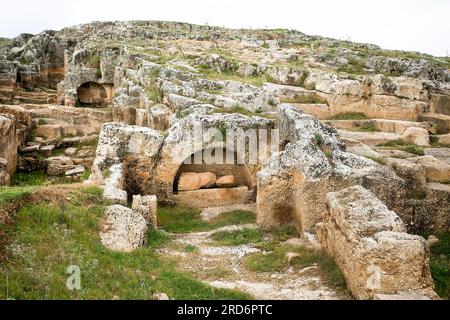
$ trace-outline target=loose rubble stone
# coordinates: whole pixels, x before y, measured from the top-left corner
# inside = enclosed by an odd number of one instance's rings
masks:
[[[228,176],[224,176],[217,179],[215,183],[216,183],[217,187],[233,187],[236,185],[235,178],[233,175],[226,175]]]
[[[181,174],[178,185],[178,191],[187,191],[198,190],[204,188],[212,187],[216,181],[216,174],[209,172],[201,173],[185,172]]]
[[[102,224],[102,230],[100,233],[100,237],[103,245],[114,251],[127,252],[132,252],[145,243],[147,228],[147,224],[142,215],[126,207],[118,205],[107,207],[105,214],[105,220]]]
[[[80,175],[84,173],[85,169],[83,166],[79,166],[71,170],[69,170],[65,172],[65,176],[75,176]]]

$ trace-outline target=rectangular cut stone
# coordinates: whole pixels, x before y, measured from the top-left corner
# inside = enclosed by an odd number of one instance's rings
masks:
[[[248,199],[249,195],[248,187],[244,187],[230,188],[210,189],[206,189],[191,191],[186,191],[180,192],[176,195],[174,197],[177,204],[183,205],[191,207],[200,208],[223,206],[229,205],[246,203]]]
[[[429,268],[429,250],[427,242],[422,237],[408,234],[401,220],[394,212],[389,210],[372,192],[360,186],[354,186],[337,192],[327,193],[328,209],[323,222],[317,225],[317,231],[320,242],[327,253],[334,258],[345,278],[348,288],[357,299],[371,299],[398,295],[401,292],[411,292],[410,296],[437,298]]]

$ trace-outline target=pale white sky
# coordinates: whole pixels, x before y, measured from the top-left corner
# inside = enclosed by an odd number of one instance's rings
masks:
[[[166,20],[215,25],[236,28],[244,27],[263,28],[292,28],[306,33],[375,44],[387,49],[413,50],[441,56],[450,56],[450,0],[271,0],[153,0],[42,0],[2,1],[0,8],[0,36],[13,37],[23,32],[37,33],[49,28],[57,30],[67,26],[94,21],[125,20]]]

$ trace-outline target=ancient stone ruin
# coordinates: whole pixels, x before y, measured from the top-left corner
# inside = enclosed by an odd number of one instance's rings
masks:
[[[356,299],[438,299],[429,268],[430,242],[422,237],[450,231],[450,74],[448,61],[388,57],[372,45],[356,44],[344,49],[337,40],[308,36],[297,31],[273,32],[269,30],[234,30],[177,23],[149,22],[114,22],[89,24],[33,35],[21,35],[0,48],[0,185],[8,186],[15,173],[42,170],[54,181],[61,178],[101,186],[104,198],[111,201],[102,219],[101,243],[113,251],[130,252],[145,244],[148,230],[158,229],[157,207],[171,205],[203,209],[222,207],[256,206],[257,228],[268,231],[294,225],[303,244],[312,245],[314,241],[335,261],[345,278],[348,290]],[[335,48],[334,54],[326,56],[313,46],[300,44],[313,42]],[[353,75],[349,67],[355,59],[365,66]],[[374,53],[367,60],[359,55],[362,49]]]

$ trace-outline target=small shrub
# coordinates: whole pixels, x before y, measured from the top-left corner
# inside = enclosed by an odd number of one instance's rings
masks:
[[[321,133],[315,133],[314,138],[315,144],[318,146],[322,146],[323,142],[324,142],[323,137]]]
[[[403,146],[402,150],[406,152],[421,156],[425,155],[423,147],[419,146],[415,144],[409,144],[404,146]]]
[[[331,159],[333,155],[333,151],[329,149],[326,149],[325,151],[324,149],[324,153],[328,159]]]
[[[439,142],[439,136],[435,135],[430,135],[430,143],[433,145],[437,145]]]

